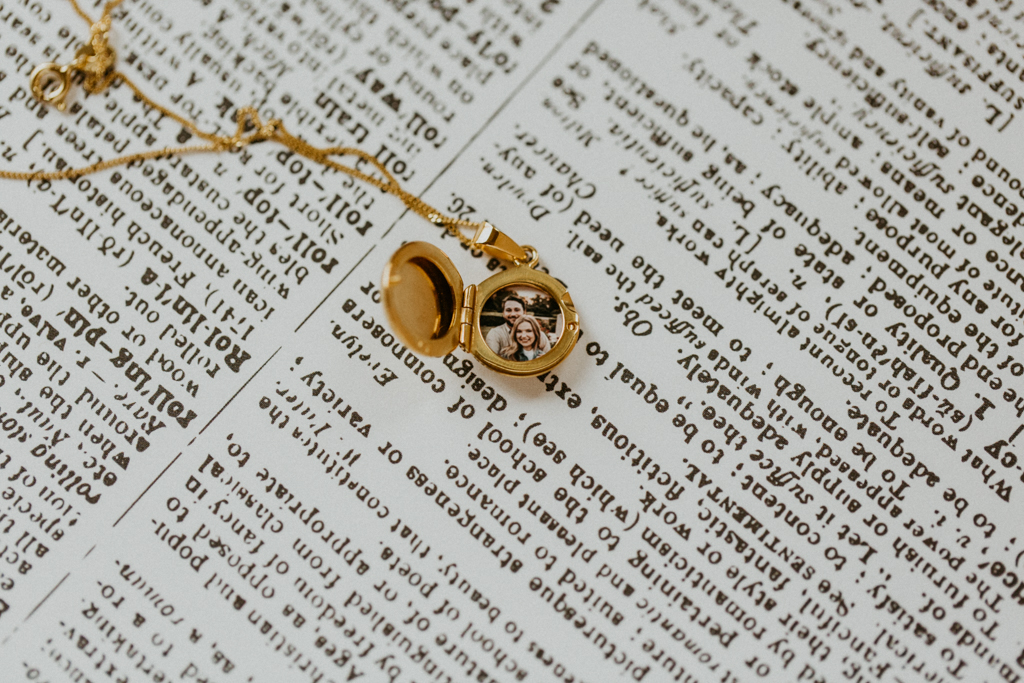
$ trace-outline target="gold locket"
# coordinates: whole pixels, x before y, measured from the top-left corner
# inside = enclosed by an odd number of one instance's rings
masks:
[[[413,351],[431,356],[442,356],[459,347],[475,356],[486,366],[498,372],[513,376],[534,376],[553,368],[571,352],[579,337],[579,318],[567,289],[554,278],[534,269],[539,257],[532,247],[519,245],[488,223],[482,223],[473,238],[471,246],[493,256],[512,262],[513,266],[480,282],[464,288],[461,276],[448,256],[434,245],[418,241],[405,244],[395,252],[384,269],[382,286],[384,310],[397,337]]]

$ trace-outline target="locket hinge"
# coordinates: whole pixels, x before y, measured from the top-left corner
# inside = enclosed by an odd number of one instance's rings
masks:
[[[477,290],[476,285],[470,285],[464,290],[462,302],[462,306],[459,313],[459,329],[458,338],[460,347],[466,351],[472,353],[472,337],[474,326],[474,318],[475,301]]]

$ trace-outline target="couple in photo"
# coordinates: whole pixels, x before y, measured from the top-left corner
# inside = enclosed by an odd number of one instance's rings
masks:
[[[486,336],[486,343],[493,351],[503,358],[518,361],[527,361],[539,357],[551,349],[551,343],[537,318],[526,312],[526,302],[519,294],[511,293],[502,300],[502,315],[504,323],[490,330]]]

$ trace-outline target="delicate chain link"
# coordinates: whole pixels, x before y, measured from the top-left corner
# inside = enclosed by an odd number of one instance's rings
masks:
[[[114,167],[171,155],[240,150],[254,143],[269,140],[278,142],[301,156],[343,173],[350,175],[397,197],[411,210],[434,224],[443,227],[467,246],[473,246],[472,239],[463,232],[463,228],[479,229],[486,223],[448,217],[422,200],[401,188],[397,180],[376,157],[360,149],[349,147],[318,148],[289,133],[279,118],[262,122],[256,109],[251,107],[241,107],[236,115],[237,128],[233,136],[219,135],[200,130],[194,123],[150,99],[123,73],[115,69],[115,53],[108,43],[112,12],[123,0],[109,0],[104,7],[101,18],[95,22],[83,11],[76,0],[69,0],[77,13],[91,25],[89,40],[78,51],[74,60],[59,73],[80,72],[84,75],[83,88],[90,94],[100,94],[115,82],[123,83],[144,103],[176,122],[206,143],[202,144],[171,147],[124,155],[78,168],[69,168],[58,171],[37,171],[19,172],[0,170],[0,178],[16,180],[56,180],[73,179]],[[354,156],[371,165],[382,175],[383,179],[337,162],[330,156]]]

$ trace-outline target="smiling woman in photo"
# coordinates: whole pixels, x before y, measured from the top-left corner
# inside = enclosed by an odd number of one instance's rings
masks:
[[[546,342],[547,338],[536,318],[528,314],[524,314],[518,318],[512,326],[510,337],[510,343],[499,351],[499,355],[510,360],[527,361],[538,357],[548,350]]]

